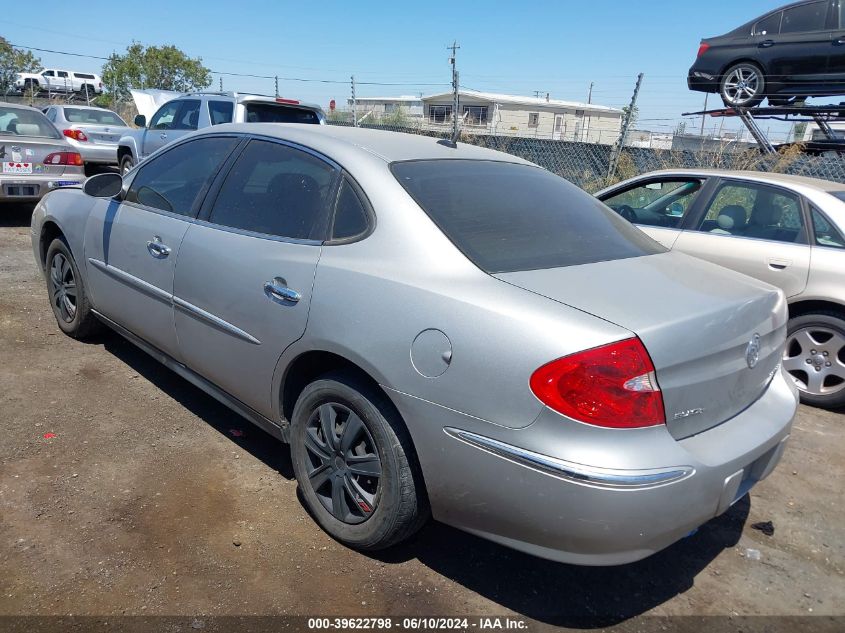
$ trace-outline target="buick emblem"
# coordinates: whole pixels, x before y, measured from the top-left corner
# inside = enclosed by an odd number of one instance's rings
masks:
[[[745,355],[747,364],[750,369],[754,368],[758,362],[760,351],[760,336],[756,332],[748,344]]]

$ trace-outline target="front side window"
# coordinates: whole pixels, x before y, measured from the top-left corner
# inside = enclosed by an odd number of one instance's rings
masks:
[[[306,152],[274,142],[253,140],[238,158],[224,182],[211,211],[210,221],[225,226],[274,236],[297,239],[323,239],[322,230],[324,215],[337,172],[330,165]]]
[[[702,187],[702,181],[697,179],[670,179],[640,185],[603,199],[604,203],[624,218],[634,223],[651,226],[674,228],[679,227]]]
[[[840,232],[834,226],[820,211],[813,207],[811,212],[816,245],[837,248],[845,248],[845,240]]]
[[[52,70],[48,70],[43,72],[42,71],[42,76],[49,77],[54,77],[54,71]]]
[[[471,160],[423,160],[394,163],[391,167],[393,174],[410,195],[440,229],[467,258],[488,274],[552,268],[636,257],[665,252],[664,248],[620,217],[598,200],[565,180],[538,167],[502,162]]]
[[[186,130],[196,130],[198,127],[200,108],[201,103],[199,100],[188,99],[179,101],[181,105],[171,126],[171,129]]]
[[[214,137],[197,139],[181,144],[146,162],[140,167],[128,190],[125,201],[139,204],[156,209],[193,217],[204,194],[222,163],[238,143],[238,139],[229,137]]]
[[[180,107],[180,101],[171,101],[162,106],[153,116],[149,124],[150,129],[167,129],[171,128],[178,112]]]
[[[728,183],[722,185],[710,203],[698,230],[715,234],[730,235],[790,243],[806,243],[806,233],[804,226],[800,201],[797,195],[761,184],[753,183]]]
[[[782,12],[777,12],[761,20],[754,26],[754,35],[775,35],[779,33],[781,24]]]
[[[826,2],[816,2],[798,6],[783,10],[783,20],[782,18],[780,34],[820,31],[825,29],[829,4],[830,3]]]
[[[230,101],[209,101],[208,106],[209,114],[212,126],[232,122],[233,118],[234,103]]]

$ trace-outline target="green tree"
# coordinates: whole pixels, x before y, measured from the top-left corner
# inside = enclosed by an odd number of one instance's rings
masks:
[[[137,42],[133,42],[123,55],[112,54],[101,70],[105,89],[117,93],[111,96],[121,99],[129,98],[129,88],[154,88],[184,92],[207,88],[211,83],[211,71],[203,65],[201,58],[191,58],[173,45],[145,47]]]
[[[0,92],[5,93],[15,80],[18,72],[35,72],[41,68],[41,63],[39,58],[35,56],[29,51],[14,48],[6,39],[0,36]]]

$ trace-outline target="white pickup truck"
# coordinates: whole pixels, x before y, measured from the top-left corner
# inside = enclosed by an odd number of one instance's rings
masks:
[[[43,69],[35,73],[19,73],[14,84],[15,89],[22,93],[28,91],[37,92],[52,92],[69,93],[73,92],[86,93],[91,96],[102,93],[103,85],[101,77],[96,74],[56,69]]]

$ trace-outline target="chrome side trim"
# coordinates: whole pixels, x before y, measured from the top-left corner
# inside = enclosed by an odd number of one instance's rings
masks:
[[[547,456],[470,432],[450,427],[445,427],[446,434],[465,443],[512,462],[573,483],[613,489],[638,489],[655,487],[679,481],[693,475],[696,470],[690,466],[682,466],[644,470],[625,470],[607,469],[582,465]]]
[[[116,279],[133,287],[143,293],[162,302],[171,304],[171,294],[162,289],[109,264],[94,258],[88,258],[88,262],[102,272]]]
[[[174,307],[182,310],[192,316],[201,320],[235,337],[255,345],[261,345],[260,341],[245,331],[220,318],[215,315],[200,308],[174,295],[172,299]]]
[[[235,337],[255,345],[262,344],[259,340],[243,330],[220,318],[198,307],[122,270],[95,258],[88,258],[88,262],[104,273],[122,282],[155,299],[181,309],[188,314],[205,322]]]

